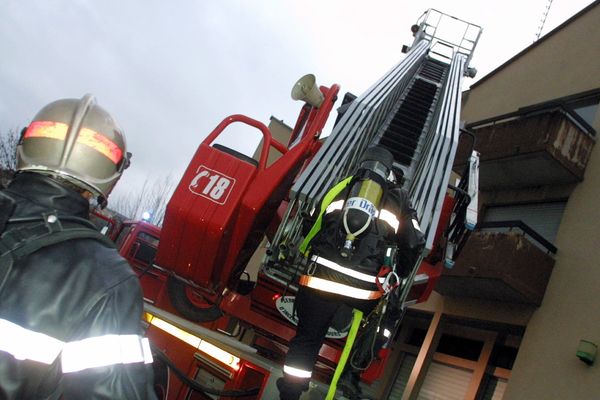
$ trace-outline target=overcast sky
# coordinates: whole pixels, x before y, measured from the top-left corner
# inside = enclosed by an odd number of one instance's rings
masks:
[[[200,142],[222,119],[231,114],[242,113],[268,124],[271,114],[293,126],[301,104],[290,99],[290,90],[297,78],[311,71],[322,85],[341,84],[341,90],[359,95],[402,58],[401,46],[413,42],[409,27],[430,7],[482,26],[483,33],[471,64],[480,71],[474,80],[467,80],[465,88],[532,43],[549,0],[433,0],[420,2],[372,0],[251,0],[244,1],[222,0],[161,0],[0,0],[0,132],[25,126],[39,109],[53,100],[93,93],[101,105],[112,113],[126,133],[129,149],[134,153],[132,165],[115,192],[121,194],[145,181],[170,174],[179,178]],[[553,0],[542,34],[546,33],[594,1],[589,0]],[[259,140],[250,132],[243,131],[234,139],[224,139],[246,152]]]

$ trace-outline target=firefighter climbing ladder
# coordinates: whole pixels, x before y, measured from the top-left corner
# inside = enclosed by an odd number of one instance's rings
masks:
[[[322,194],[336,182],[352,173],[360,156],[369,145],[380,144],[392,152],[396,169],[402,171],[413,206],[417,210],[422,230],[427,238],[426,251],[431,250],[458,142],[462,77],[474,76],[475,70],[468,65],[481,33],[480,27],[430,8],[413,28],[415,39],[405,58],[363,94],[351,103],[316,156],[292,188],[288,209],[274,239],[268,264],[284,257],[294,256],[294,251],[300,242],[302,216],[314,209]],[[405,290],[407,294],[414,278],[415,267]],[[453,39],[445,38],[449,32]]]

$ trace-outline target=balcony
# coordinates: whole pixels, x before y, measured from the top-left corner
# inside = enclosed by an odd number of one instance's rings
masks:
[[[480,190],[513,189],[535,186],[568,184],[581,182],[595,141],[594,136],[595,132],[584,120],[572,111],[560,105],[555,104],[549,108],[522,109],[515,113],[505,115],[468,125],[469,129],[475,134],[476,142],[475,149],[481,153],[480,164]],[[456,153],[455,170],[460,170],[465,164],[468,154],[467,146],[463,142]]]
[[[554,246],[521,221],[505,221],[481,224],[471,235],[466,242],[453,268],[444,270],[435,290],[444,296],[477,298],[505,302],[526,304],[540,306],[555,262],[552,254],[557,251]]]

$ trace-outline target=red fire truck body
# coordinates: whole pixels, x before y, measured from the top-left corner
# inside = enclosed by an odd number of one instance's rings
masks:
[[[276,396],[273,381],[281,375],[281,359],[286,350],[286,345],[296,332],[294,326],[275,311],[275,301],[285,291],[285,287],[262,277],[251,295],[242,295],[229,290],[220,303],[224,316],[212,322],[201,324],[193,323],[180,317],[169,296],[167,284],[172,272],[153,263],[161,234],[160,228],[143,221],[126,221],[115,241],[122,255],[126,257],[138,275],[143,288],[147,311],[145,318],[149,326],[147,334],[153,344],[162,349],[178,368],[185,372],[189,378],[219,390],[239,390],[260,388],[259,395],[246,398],[267,399],[265,392]],[[162,365],[155,371],[158,390],[164,394],[164,399],[228,399],[229,397],[210,397],[193,391],[177,378],[168,375]],[[334,369],[344,343],[340,340],[327,339],[321,350],[316,375],[325,381]],[[387,354],[383,352],[380,357],[364,375],[366,381],[371,382],[381,374]],[[251,328],[255,330],[252,347],[230,337],[236,330]],[[415,289],[411,301],[416,302],[428,298],[424,283],[421,288]],[[200,306],[205,301],[201,294],[188,287],[186,295]],[[439,274],[440,266],[433,267],[424,261],[420,274],[430,273],[434,276]],[[271,304],[272,311],[265,313],[250,304],[254,298],[260,304]],[[218,348],[207,346],[208,350],[199,344],[203,341]],[[237,346],[230,345],[234,340]]]

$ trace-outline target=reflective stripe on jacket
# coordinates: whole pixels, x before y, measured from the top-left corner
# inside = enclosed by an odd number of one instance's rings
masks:
[[[142,363],[149,363],[153,361],[148,339],[137,335],[106,335],[87,338],[70,342],[65,342],[42,333],[27,329],[4,319],[0,319],[0,350],[8,353],[18,360],[29,360],[48,365],[53,364],[60,356],[62,373],[68,373],[77,372],[85,369],[119,364]]]
[[[391,245],[403,249],[400,272],[411,269],[422,247],[421,239],[414,248],[404,251],[406,247],[404,240],[407,231],[415,231],[416,235],[422,238],[414,210],[410,206],[406,193],[397,187],[390,191],[390,195],[384,197],[381,209],[376,211],[376,216],[368,229],[355,239],[355,250],[350,258],[341,257],[339,250],[346,236],[343,226],[340,222],[343,211],[344,200],[352,178],[350,177],[335,185],[324,197],[318,210],[319,214],[299,249],[310,259],[306,273],[302,276],[299,283],[312,288],[358,299],[377,299],[382,296],[381,288],[376,283],[378,274],[385,261],[386,252]]]
[[[0,399],[98,399],[103,398],[136,399],[155,399],[152,382],[152,372],[147,363],[151,358],[141,325],[143,299],[139,281],[129,265],[115,250],[94,239],[74,239],[44,247],[14,262],[0,286]],[[4,193],[16,200],[16,206],[13,217],[34,217],[51,211],[61,216],[87,217],[89,205],[83,197],[42,175],[31,173],[20,173]],[[20,227],[16,224],[8,224],[6,230],[11,231]]]

